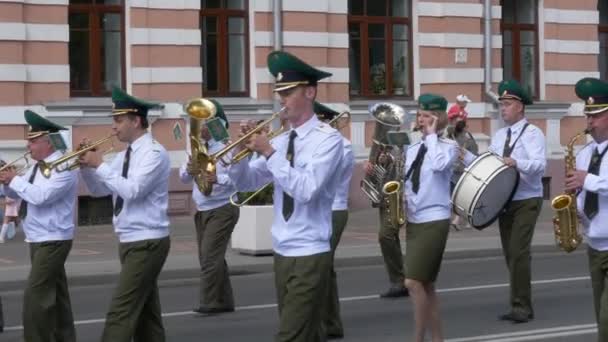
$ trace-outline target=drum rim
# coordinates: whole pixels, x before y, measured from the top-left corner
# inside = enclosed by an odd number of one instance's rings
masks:
[[[492,218],[485,224],[476,226],[472,224],[471,224],[475,229],[480,230],[486,228],[495,222],[503,212],[505,207],[511,202],[516,192],[519,185],[520,178],[520,174],[516,169],[516,178],[515,185],[513,189],[502,207],[493,218]]]

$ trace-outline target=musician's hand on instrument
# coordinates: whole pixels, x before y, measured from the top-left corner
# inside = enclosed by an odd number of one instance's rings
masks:
[[[198,174],[201,171],[195,168],[194,167],[192,161],[192,157],[190,156],[189,155],[188,160],[186,167],[186,171],[189,175],[193,176]]]
[[[103,155],[101,151],[97,150],[92,150],[87,152],[80,156],[79,160],[81,167],[85,167],[96,168],[103,163]]]
[[[509,157],[505,157],[504,160],[505,164],[508,166],[516,168],[517,167],[517,163],[515,159]]]
[[[267,134],[263,133],[258,134],[254,134],[249,140],[246,145],[249,149],[265,156],[265,157],[269,157],[274,151],[274,149],[270,143]]]
[[[435,134],[437,131],[437,127],[438,119],[437,117],[433,115],[432,118],[431,124],[429,125],[425,125],[426,135]]]
[[[209,172],[205,172],[204,175],[205,180],[210,184],[214,184],[217,183],[217,177],[216,173],[212,172],[214,173]]]
[[[565,190],[568,191],[577,191],[580,189],[582,189],[585,181],[585,179],[588,173],[587,171],[575,170],[577,171],[572,171],[567,174],[565,181]]]
[[[371,176],[373,172],[373,166],[370,162],[366,160],[363,165],[364,169],[365,172],[367,176]]]

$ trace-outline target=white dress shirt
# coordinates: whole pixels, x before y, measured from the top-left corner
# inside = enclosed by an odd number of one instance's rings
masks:
[[[97,169],[85,168],[81,173],[91,194],[95,196],[106,196],[112,194],[114,204],[118,195],[123,198],[123,207],[118,216],[113,216],[113,223],[120,242],[129,242],[162,238],[169,235],[169,222],[167,214],[168,204],[168,185],[170,169],[170,163],[168,155],[164,147],[153,139],[150,134],[146,133],[131,144],[131,152],[127,178],[122,178],[122,169],[126,151],[120,151],[110,163],[102,163]]]
[[[330,250],[329,242],[332,230],[332,207],[339,179],[336,171],[341,162],[343,151],[342,135],[327,124],[320,122],[314,114],[308,121],[295,129],[297,136],[294,141],[294,168],[286,158],[290,131],[283,133],[271,141],[275,151],[268,160],[263,157],[250,161],[243,161],[230,167],[229,175],[239,191],[252,191],[271,181],[274,183],[274,218],[272,226],[273,250],[282,256],[304,256],[322,253]],[[294,199],[294,211],[287,223],[284,219],[282,213],[283,190]]]
[[[594,249],[604,251],[608,250],[608,213],[608,151],[602,158],[599,175],[588,174],[585,179],[582,191],[577,195],[577,207],[584,229],[584,233],[588,244]],[[576,156],[576,166],[577,170],[587,171],[593,153],[596,147],[601,154],[608,146],[608,140],[599,144],[592,142],[585,146]],[[590,222],[584,212],[584,203],[586,195],[588,191],[593,192],[598,194],[598,212]]]
[[[213,184],[213,188],[211,194],[208,196],[203,195],[200,191],[196,183],[193,182],[193,178],[187,171],[187,162],[180,167],[180,179],[183,184],[193,183],[193,191],[192,196],[197,206],[197,211],[208,211],[220,207],[229,203],[230,196],[234,193],[235,188],[228,174],[228,170],[224,164],[220,162],[217,163],[216,168],[217,183]],[[213,139],[209,141],[209,153],[212,154],[222,150],[226,146],[224,143],[218,142]]]
[[[543,196],[542,178],[544,174],[546,165],[545,138],[541,130],[536,126],[529,124],[519,139],[517,140],[522,130],[527,122],[525,118],[510,126],[499,129],[493,137],[489,151],[501,156],[503,155],[503,150],[509,127],[511,131],[510,145],[513,149],[510,157],[516,161],[520,177],[519,184],[512,200],[521,200]]]
[[[28,205],[27,214],[23,223],[23,228],[25,235],[25,241],[34,243],[48,241],[69,240],[73,239],[74,231],[74,208],[76,201],[78,174],[78,170],[58,172],[54,169],[48,179],[43,176],[39,168],[32,184],[28,182],[35,166],[31,166],[24,175],[14,177],[5,190],[7,196],[24,200],[23,205]],[[48,163],[59,159],[63,154],[58,150],[43,160]]]
[[[332,206],[332,211],[343,210],[348,210],[348,201],[350,185],[355,161],[351,142],[347,139],[343,137],[342,139],[343,145],[343,156],[342,161],[337,170],[338,178],[337,177],[338,184],[335,197]]]
[[[407,221],[414,223],[421,223],[439,220],[449,219],[451,215],[450,188],[450,183],[454,167],[459,155],[459,149],[457,143],[451,140],[440,138],[435,134],[430,134],[423,140],[408,147],[405,152],[406,158],[404,174],[408,173],[422,144],[426,145],[427,151],[424,157],[420,172],[419,192],[414,194],[412,182],[413,171],[405,183],[405,200],[407,204]]]

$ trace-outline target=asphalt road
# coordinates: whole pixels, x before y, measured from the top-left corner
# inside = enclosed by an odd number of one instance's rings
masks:
[[[502,257],[449,259],[443,263],[437,287],[440,293],[441,312],[446,341],[456,342],[481,341],[595,341],[596,337],[590,282],[588,277],[585,251],[578,251],[568,255],[559,252],[535,255],[533,263],[533,297],[536,319],[530,323],[517,325],[499,321],[495,318],[508,309],[508,290],[506,269]],[[197,279],[177,279],[161,282],[161,298],[168,341],[204,341],[209,342],[272,341],[277,325],[273,278],[271,273],[235,275],[232,279],[238,307],[235,313],[213,316],[196,316],[189,311],[196,306],[198,287]],[[362,342],[377,341],[411,341],[413,319],[410,299],[382,300],[376,295],[387,287],[386,273],[381,265],[340,268],[338,272],[343,318],[346,336],[344,341]],[[92,286],[74,286],[70,288],[79,341],[98,341],[103,325],[103,319],[114,284],[99,284]],[[22,291],[6,291],[2,293],[7,331],[0,335],[0,342],[20,341],[22,333],[20,318]]]

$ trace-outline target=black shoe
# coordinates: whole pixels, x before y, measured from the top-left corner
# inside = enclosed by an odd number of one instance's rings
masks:
[[[514,313],[513,311],[506,314],[501,315],[497,318],[500,320],[507,321],[511,321],[515,323],[526,323],[533,319],[534,319],[534,314],[532,313],[515,312]]]
[[[394,298],[405,297],[409,297],[409,292],[407,288],[403,285],[393,285],[385,292],[380,294],[381,299],[382,298]]]
[[[201,306],[192,310],[194,313],[210,315],[215,314],[225,313],[234,312],[235,310],[234,308],[230,307],[207,307]]]
[[[329,340],[342,339],[344,338],[344,334],[342,333],[327,333],[327,339]]]

